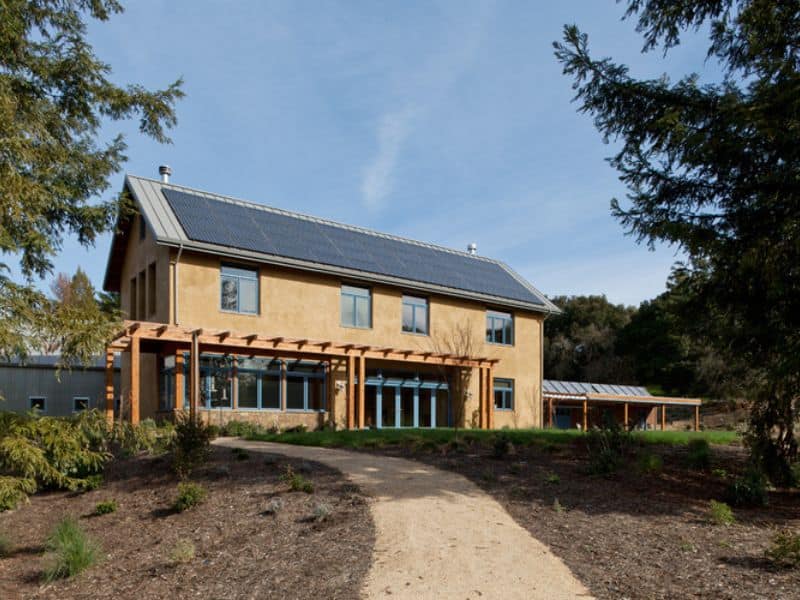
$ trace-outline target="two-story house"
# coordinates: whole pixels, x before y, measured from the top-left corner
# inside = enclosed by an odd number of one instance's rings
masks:
[[[127,176],[124,185],[137,210],[120,218],[111,249],[103,288],[120,293],[126,328],[108,347],[107,361],[122,352],[121,389],[107,388],[107,411],[133,419],[167,416],[177,409],[195,411],[212,422],[249,419],[283,428],[304,424],[309,428],[420,427],[464,426],[483,427],[526,427],[542,425],[542,346],[544,317],[559,310],[529,283],[502,262],[478,256],[473,249],[463,252],[171,184],[167,167],[161,167],[162,180]]]

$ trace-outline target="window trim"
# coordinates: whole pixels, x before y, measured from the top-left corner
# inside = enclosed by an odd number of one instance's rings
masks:
[[[423,296],[419,296],[407,293],[403,293],[401,297],[401,334],[412,335],[427,337],[430,336],[430,303],[428,298]],[[412,331],[405,331],[403,319],[403,312],[406,305],[412,306]],[[416,317],[418,309],[424,309],[425,313],[425,320],[426,326],[425,331],[421,333],[416,331]],[[406,299],[411,299],[412,301],[407,302]]]
[[[366,287],[359,285],[347,283],[340,284],[340,326],[347,328],[368,330],[373,328],[373,291],[371,287]],[[358,325],[357,322],[357,298],[366,298],[368,302],[368,325]],[[343,322],[341,309],[345,296],[351,298],[353,303],[353,316],[354,320],[353,324],[347,324]],[[354,294],[350,292],[345,292],[344,287],[366,291],[365,295]]]
[[[72,413],[78,413],[83,412],[90,409],[90,400],[89,396],[73,396],[72,399],[73,406],[72,407]],[[78,400],[82,400],[86,402],[86,408],[80,410],[76,409],[75,402]]]
[[[32,404],[32,400],[42,400],[43,408],[39,411],[43,414],[47,412],[47,397],[40,395],[33,395],[28,397],[28,410],[33,410],[34,408]]]
[[[494,309],[487,309],[486,312],[486,343],[503,346],[515,346],[515,320],[514,313],[509,311],[502,311]],[[490,327],[489,326],[490,319],[492,322],[492,326],[495,320],[504,321],[510,321],[511,325],[511,338],[508,342],[491,339],[494,335],[490,336],[489,331],[495,331],[494,326]]]
[[[235,314],[253,316],[260,316],[260,267],[226,262],[221,262],[219,272],[219,290],[218,299],[220,312],[231,314]],[[222,301],[222,281],[224,276],[236,278],[237,280],[242,279],[252,280],[250,278],[239,275],[223,275],[223,269],[226,268],[239,269],[249,271],[253,271],[255,274],[254,280],[256,284],[256,307],[255,311],[243,311],[239,309],[229,309],[223,308]],[[237,283],[237,308],[241,305],[239,292],[240,288]]]
[[[495,378],[493,381],[492,399],[494,410],[506,412],[513,412],[515,409],[515,384],[514,379],[508,378]],[[496,400],[496,395],[498,391],[502,393],[504,400],[508,395],[510,399],[508,406],[498,406]],[[497,388],[496,386],[499,381],[509,385],[507,387]]]

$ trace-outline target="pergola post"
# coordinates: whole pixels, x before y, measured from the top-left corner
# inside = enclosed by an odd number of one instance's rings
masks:
[[[627,431],[629,428],[629,405],[626,401],[624,404],[624,418],[623,422],[624,428]]]
[[[185,395],[185,385],[184,368],[185,362],[183,350],[177,350],[175,356],[175,387],[175,403],[173,407],[174,410],[178,410],[183,407],[183,402]]]
[[[138,336],[135,335],[131,337],[130,350],[130,416],[131,424],[138,425],[140,418],[140,341]]]
[[[355,398],[354,400],[355,388],[354,376],[355,368],[355,358],[352,354],[347,356],[347,429],[351,430],[355,428],[355,417],[354,413],[355,409]]]
[[[549,428],[553,428],[553,401],[552,397],[548,397],[548,418],[547,423]]]
[[[190,355],[190,398],[189,407],[191,420],[197,419],[197,408],[199,404],[200,390],[200,369],[199,365],[200,361],[199,352],[199,337],[197,333],[193,331]]]
[[[490,366],[487,370],[487,425],[488,429],[494,429],[494,394],[493,387],[494,383],[493,370]]]
[[[661,429],[663,432],[666,428],[666,404],[662,404],[661,407]]]
[[[588,428],[588,400],[584,398],[582,406],[582,428],[585,433]]]
[[[478,370],[479,374],[479,429],[486,429],[486,416],[485,412],[486,398],[486,376],[484,367],[480,367]]]
[[[700,411],[700,407],[699,405],[695,405],[694,416],[694,430],[695,432],[699,431]]]
[[[105,408],[106,418],[109,425],[113,425],[114,415],[114,351],[107,349],[106,353],[105,370]]]
[[[358,428],[362,431],[365,427],[365,390],[366,370],[365,366],[366,360],[363,354],[359,356],[358,365]]]

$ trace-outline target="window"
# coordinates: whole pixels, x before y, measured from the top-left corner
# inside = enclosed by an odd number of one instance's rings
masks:
[[[33,396],[29,398],[29,409],[41,412],[46,412],[46,398],[42,396]]]
[[[514,381],[510,379],[494,379],[494,398],[495,408],[499,410],[514,410]]]
[[[238,362],[238,408],[246,410],[257,410],[261,409],[280,410],[280,362],[256,358],[250,359],[240,358]]]
[[[145,240],[146,236],[147,227],[145,218],[143,214],[139,214],[139,240]]]
[[[426,335],[428,334],[428,304],[427,299],[408,295],[403,295],[402,300],[402,332]]]
[[[259,302],[258,270],[226,265],[221,266],[221,310],[250,314],[257,314]]]
[[[147,277],[148,315],[153,315],[156,311],[156,263],[152,262],[148,267]]]
[[[488,310],[486,318],[486,341],[490,343],[509,345],[513,345],[513,316],[509,313]]]
[[[136,313],[137,301],[137,278],[133,277],[130,282],[129,313],[129,319],[136,319],[137,317]]]
[[[216,355],[200,355],[201,397],[200,405],[208,409],[232,408],[233,359],[231,357]]]
[[[88,410],[89,406],[89,398],[84,396],[77,396],[73,398],[73,412],[82,412]]]
[[[138,295],[137,314],[137,318],[141,319],[145,317],[146,313],[146,278],[145,271],[143,270],[139,273],[138,280]]]
[[[371,291],[366,288],[361,288],[347,285],[343,285],[341,289],[341,325],[346,327],[371,328]]]
[[[325,373],[323,365],[315,364],[310,365],[294,364],[286,370],[286,410],[301,411],[325,411]]]

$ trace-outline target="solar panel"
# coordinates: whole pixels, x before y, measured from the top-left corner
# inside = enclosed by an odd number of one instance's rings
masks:
[[[247,206],[162,187],[163,193],[188,238],[195,241],[328,265],[500,297],[542,306],[545,302],[497,263],[414,243],[325,223],[320,223],[307,218]]]

